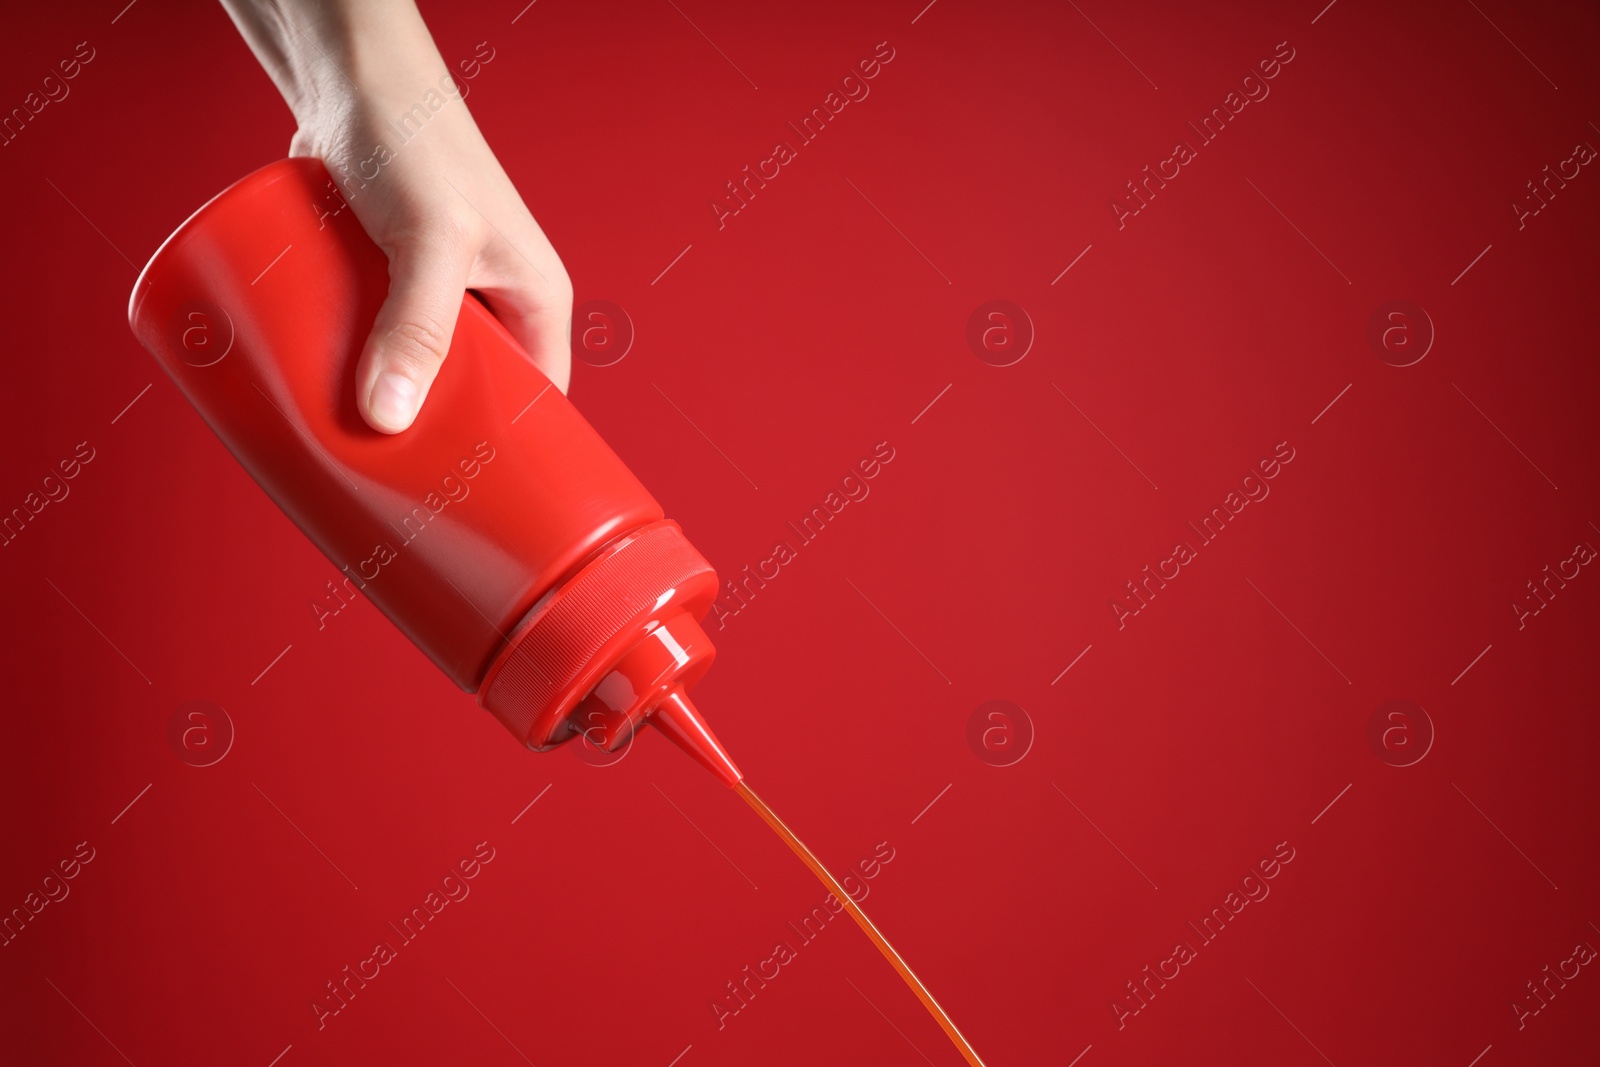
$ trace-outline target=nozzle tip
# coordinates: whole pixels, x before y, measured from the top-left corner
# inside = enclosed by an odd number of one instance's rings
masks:
[[[651,713],[647,720],[693,758],[732,789],[742,780],[743,775],[681,687],[673,688]]]

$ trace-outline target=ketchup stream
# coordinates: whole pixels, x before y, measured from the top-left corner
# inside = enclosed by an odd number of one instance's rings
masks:
[[[926,987],[890,943],[828,870],[774,812],[740,779],[733,788],[789,847],[833,894],[927,1009],[971,1067],[985,1067],[984,1062]]]

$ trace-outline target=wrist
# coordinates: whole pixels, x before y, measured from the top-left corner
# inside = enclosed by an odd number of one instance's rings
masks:
[[[280,70],[273,70],[273,77],[301,128],[311,127],[331,116],[346,114],[351,97],[382,98],[414,91],[413,84],[435,79],[445,64],[412,0],[353,0],[325,5],[281,0],[275,7],[280,15],[274,34],[281,48]]]
[[[423,83],[433,83],[447,68],[419,12],[410,0],[357,0],[343,5],[333,18],[329,57],[338,66],[334,76],[345,93],[352,89],[372,97],[413,96],[422,90]]]

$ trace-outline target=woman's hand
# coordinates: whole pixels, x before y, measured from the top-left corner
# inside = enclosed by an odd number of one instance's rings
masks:
[[[357,394],[364,419],[377,430],[396,434],[411,425],[447,353],[465,290],[475,289],[553,383],[565,393],[570,375],[571,284],[558,256],[479,132],[458,87],[411,0],[337,0],[321,5],[301,0],[222,0],[299,121],[289,155],[322,158],[350,209],[389,259],[390,289],[357,364]]]

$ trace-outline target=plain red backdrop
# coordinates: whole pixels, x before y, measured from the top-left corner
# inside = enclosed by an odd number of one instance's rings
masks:
[[[1594,300],[1600,181],[1586,166],[1520,227],[1512,205],[1595,128],[1597,13],[1587,5],[1479,3],[1173,5],[822,4],[780,11],[717,3],[512,3],[424,9],[448,62],[492,47],[467,103],[588,300],[624,307],[637,338],[620,363],[577,367],[571,396],[726,576],[758,561],[880,441],[896,451],[871,488],[715,634],[721,656],[695,696],[754,784],[834,866],[892,847],[865,903],[993,1065],[1201,1063],[1576,1064],[1594,1062],[1600,983],[1591,968],[1514,1009],[1583,942],[1598,946],[1593,653],[1600,585],[1584,568],[1518,628],[1528,583],[1600,538],[1596,500]],[[6,305],[0,509],[9,513],[85,440],[96,457],[0,554],[6,616],[0,911],[19,907],[82,841],[95,858],[0,951],[5,1063],[62,1063],[954,1064],[959,1058],[863,937],[841,921],[801,948],[791,929],[824,892],[737,800],[655,736],[610,767],[522,751],[365,602],[318,626],[309,605],[335,571],[250,482],[128,333],[124,306],[138,267],[194,207],[288,147],[291,118],[218,5],[109,2],[8,11],[0,44],[0,107],[9,113],[83,40],[95,56],[0,154]],[[319,1031],[312,1002],[484,840],[496,851],[471,888]],[[711,203],[884,41],[895,56],[829,126],[720,230]],[[1295,458],[1123,628],[1110,605],[1284,441]],[[1283,42],[1295,58],[1123,228],[1110,205]],[[1024,307],[1036,337],[1019,363],[994,367],[967,345],[968,318],[994,298]],[[1396,368],[1368,343],[1368,320],[1395,299],[1424,307],[1436,335],[1423,360]],[[192,699],[224,707],[236,734],[224,760],[195,768],[168,739],[174,713]],[[1191,929],[1284,841],[1294,856],[1212,944]],[[720,1027],[712,1003],[783,940],[799,955]],[[973,714],[991,699],[1020,705],[993,743],[1032,744],[1011,766],[968,740]],[[1182,941],[1198,954],[1136,1014],[1128,988]],[[1415,711],[1388,743],[1369,741],[1370,720],[1390,700],[1425,708],[1433,744]]]

